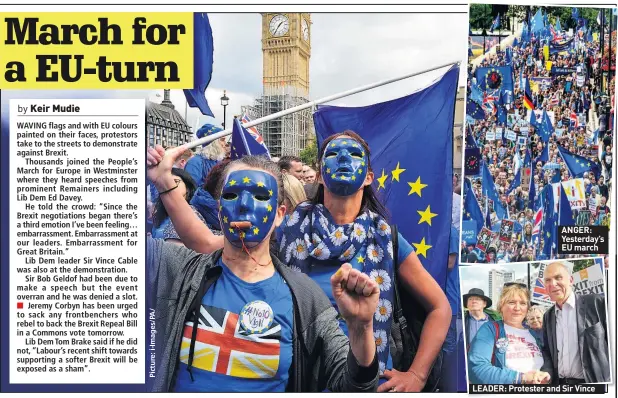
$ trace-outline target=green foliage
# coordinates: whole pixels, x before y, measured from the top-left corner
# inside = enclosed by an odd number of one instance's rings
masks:
[[[312,141],[311,143],[300,152],[299,156],[304,163],[311,166],[314,170],[317,163],[317,156],[318,152],[316,144]]]
[[[574,265],[573,270],[573,272],[576,272],[594,265],[594,259],[585,259],[583,260],[576,260],[572,261]]]
[[[471,29],[475,30],[480,29],[485,29],[489,30],[491,26],[492,22],[491,9],[491,5],[487,4],[472,4],[470,7],[470,25]]]

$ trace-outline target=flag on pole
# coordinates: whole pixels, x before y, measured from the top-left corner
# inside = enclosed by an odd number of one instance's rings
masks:
[[[559,187],[560,191],[559,210],[559,220],[558,224],[562,226],[570,226],[575,225],[575,221],[573,218],[573,214],[572,209],[564,188],[561,183]]]
[[[589,171],[595,174],[596,178],[600,175],[601,171],[599,164],[594,161],[579,155],[573,154],[564,148],[558,145],[558,150],[560,154],[566,165],[569,172],[573,178],[581,176],[584,172]]]
[[[319,146],[329,136],[349,129],[359,134],[370,145],[372,167],[376,175],[374,182],[378,194],[398,225],[402,235],[414,247],[424,266],[442,288],[446,285],[447,261],[451,223],[453,150],[453,127],[459,67],[454,66],[442,77],[429,87],[402,98],[362,107],[319,106],[313,117]]]
[[[268,151],[268,150],[264,141],[256,126],[251,126],[253,127],[246,128],[246,131],[254,138],[256,142],[265,147],[266,151]],[[243,124],[251,122],[253,120],[245,113],[243,113],[241,117],[241,124]]]
[[[206,13],[194,13],[194,50],[193,54],[194,70],[194,84],[192,89],[184,89],[183,91],[189,106],[198,108],[202,114],[214,117],[205,97],[205,91],[210,82],[213,68],[213,39],[208,17]]]
[[[470,220],[475,221],[476,227],[475,234],[478,235],[478,233],[481,229],[483,225],[484,221],[484,217],[477,200],[472,190],[470,181],[468,178],[464,178],[464,205],[463,220]]]
[[[529,79],[525,79],[525,87],[523,101],[524,107],[529,110],[534,110],[535,108],[532,98],[532,95],[529,83]]]
[[[500,16],[498,13],[492,23],[491,27],[490,28],[490,32],[492,32],[492,34],[494,30],[499,28],[500,24]]]
[[[254,137],[243,127],[238,119],[234,118],[232,135],[230,156],[233,161],[247,155],[264,155],[270,158],[270,155],[267,149],[263,144],[258,143]]]

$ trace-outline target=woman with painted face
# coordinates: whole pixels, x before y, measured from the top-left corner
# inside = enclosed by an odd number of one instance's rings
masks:
[[[347,131],[328,138],[322,145],[319,155],[320,172],[318,178],[320,186],[313,202],[300,204],[277,233],[279,259],[294,269],[307,274],[319,284],[336,308],[337,303],[328,286],[330,278],[342,264],[349,263],[353,268],[370,276],[380,286],[380,299],[375,312],[373,328],[383,382],[377,391],[420,391],[424,386],[433,364],[444,342],[451,319],[450,306],[443,291],[422,265],[408,242],[398,233],[398,251],[394,253],[393,240],[385,209],[376,197],[372,184],[374,175],[371,170],[369,149],[363,139],[353,132]],[[428,313],[420,339],[419,349],[410,368],[394,371],[389,341],[393,324],[393,293],[395,270],[399,271],[396,275],[409,292],[415,296]],[[165,204],[180,235],[187,246],[201,252],[210,252],[217,249],[220,243],[204,225],[197,222],[190,212],[181,210],[185,204],[167,199]],[[162,157],[155,155],[148,161],[149,166],[159,165],[148,172],[151,180],[156,181],[158,175],[166,173],[164,168],[173,162],[175,151]],[[347,333],[350,328],[345,315],[341,321],[341,328]]]
[[[150,290],[155,300],[156,327],[159,350],[152,365],[156,370],[152,391],[226,392],[341,391],[373,391],[377,385],[379,368],[373,331],[373,319],[379,296],[379,286],[366,275],[345,264],[331,277],[331,291],[340,313],[348,321],[350,341],[341,331],[335,310],[328,299],[309,277],[291,270],[269,253],[269,237],[282,221],[286,210],[283,201],[281,174],[276,164],[259,157],[246,157],[228,164],[220,189],[220,221],[224,234],[223,249],[208,255],[198,254],[186,248],[167,244],[159,240],[149,238],[147,244],[147,267]],[[163,200],[183,202],[177,190],[178,184],[167,176],[148,172]],[[149,158],[163,156],[163,147],[157,147],[155,156],[149,152]]]

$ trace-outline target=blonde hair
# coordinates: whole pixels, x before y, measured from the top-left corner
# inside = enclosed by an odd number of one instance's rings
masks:
[[[515,296],[519,296],[525,298],[528,308],[530,303],[530,302],[528,289],[523,287],[519,285],[510,285],[512,286],[504,287],[502,290],[497,307],[497,311],[500,312],[503,305],[509,300]]]
[[[290,202],[291,208],[287,211],[290,212],[299,204],[307,200],[307,197],[303,185],[297,178],[290,174],[285,173],[283,176],[284,198]]]
[[[211,160],[219,161],[224,159],[226,154],[225,150],[222,145],[219,139],[216,139],[205,147],[202,147],[200,154],[204,157]]]
[[[526,319],[528,319],[533,315],[538,314],[542,319],[545,312],[543,308],[538,306],[532,306],[534,307],[530,307],[526,316]]]

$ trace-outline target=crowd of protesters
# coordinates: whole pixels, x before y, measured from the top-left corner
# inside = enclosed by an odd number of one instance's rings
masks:
[[[513,72],[513,96],[501,103],[506,114],[500,115],[495,108],[485,106],[484,118],[467,117],[469,132],[493,180],[501,208],[505,210],[499,217],[484,193],[482,171],[477,175],[466,175],[481,210],[486,217],[485,227],[500,229],[501,218],[515,221],[511,242],[494,240],[485,251],[462,242],[462,262],[484,262],[489,263],[537,260],[541,251],[535,226],[536,208],[534,204],[546,185],[582,177],[586,205],[575,210],[573,216],[578,225],[609,225],[610,210],[607,203],[610,197],[613,155],[612,147],[615,83],[614,77],[603,84],[609,90],[608,95],[601,91],[600,48],[598,40],[585,40],[585,36],[576,31],[571,50],[549,54],[534,36],[528,41],[517,41],[489,55],[475,67],[469,69],[468,96],[480,86],[475,75],[476,68],[511,65]],[[559,150],[565,150],[574,155],[582,156],[598,166],[573,176]],[[552,115],[552,133],[545,143],[540,132],[542,119],[538,114],[534,117],[530,108]],[[526,168],[530,168],[529,185],[516,180],[520,168],[525,173]],[[530,83],[531,107],[524,105],[525,87]],[[488,139],[487,132],[502,132],[502,139]],[[512,140],[506,138],[506,131],[513,131],[517,136]],[[552,68],[563,68],[562,74],[552,73]],[[577,217],[582,210],[588,210],[584,217]],[[530,124],[531,115],[536,119],[536,123]],[[535,198],[528,197],[534,191]]]

